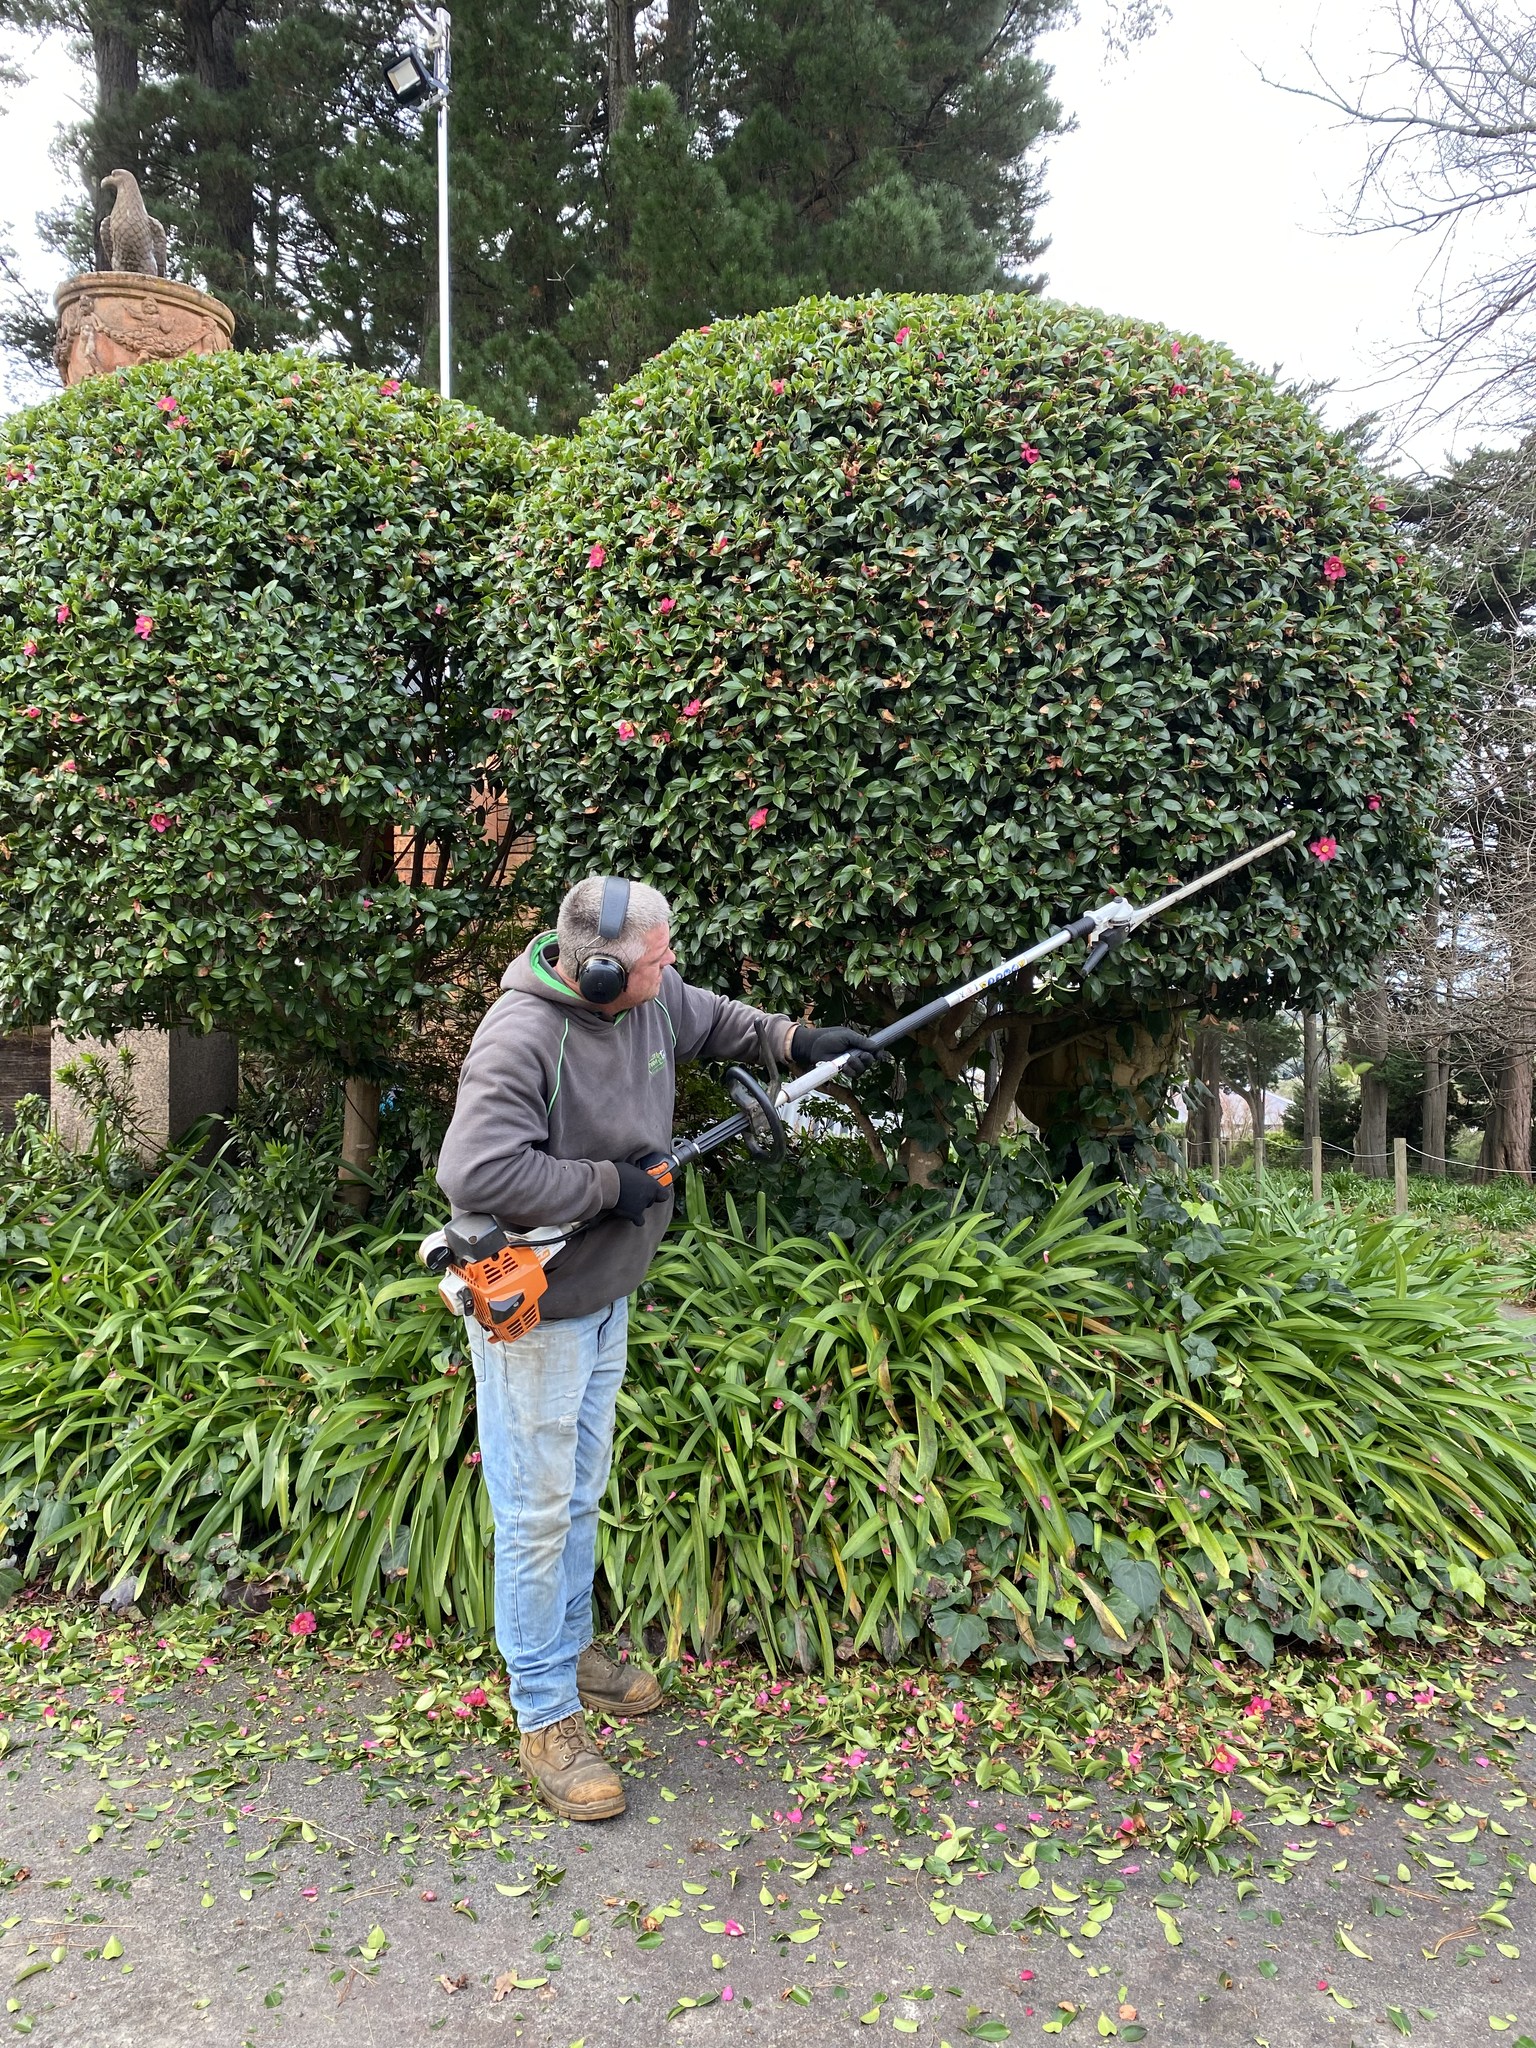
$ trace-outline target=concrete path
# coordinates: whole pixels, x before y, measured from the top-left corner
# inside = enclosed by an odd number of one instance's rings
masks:
[[[755,1766],[722,1756],[692,1712],[666,1712],[613,1738],[627,1772],[631,1808],[621,1821],[588,1830],[546,1820],[528,1799],[509,1748],[461,1747],[425,1777],[377,1761],[323,1771],[315,1757],[258,1766],[231,1790],[229,1756],[239,1750],[238,1700],[175,1688],[96,1741],[11,1723],[0,1847],[0,1984],[10,2028],[52,2048],[319,2048],[319,2044],[524,2043],[530,2048],[639,2048],[639,2044],[1025,2041],[1064,2031],[1080,2044],[1101,2039],[1291,2048],[1398,2040],[1536,2048],[1536,1749],[1519,1735],[1510,1768],[1448,1758],[1432,1768],[1438,1800],[1408,1805],[1346,1790],[1334,1806],[1255,1813],[1222,1874],[1084,1845],[1085,1812],[964,1785],[948,1796],[808,1814],[786,1806],[782,1755]],[[268,1673],[262,1711],[297,1724],[316,1709]],[[1506,1709],[1536,1715],[1533,1664],[1514,1661]],[[387,1706],[388,1683],[378,1675],[350,1697],[357,1710]]]

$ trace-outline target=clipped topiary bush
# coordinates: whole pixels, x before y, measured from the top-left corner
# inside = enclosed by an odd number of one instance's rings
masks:
[[[0,1021],[13,1026],[56,1018],[75,1035],[147,1025],[234,1028],[247,1043],[322,1058],[343,1074],[378,1073],[401,1018],[433,998],[433,960],[488,904],[507,844],[486,836],[485,723],[462,676],[485,540],[502,494],[518,488],[527,445],[432,394],[295,357],[224,354],[93,379],[3,426],[0,472]]]
[[[931,1049],[952,1076],[996,1044],[995,1084],[1009,1095],[1092,1023],[1187,1007],[1231,1014],[1342,993],[1392,939],[1430,876],[1432,796],[1446,756],[1448,705],[1442,620],[1419,566],[1395,543],[1388,501],[1344,445],[1295,398],[1212,343],[1045,300],[909,298],[810,302],[686,335],[588,420],[522,501],[502,553],[481,667],[486,699],[508,720],[503,756],[510,797],[537,839],[530,881],[550,901],[570,874],[606,867],[645,875],[674,899],[689,972],[767,1003],[883,1016],[1121,888],[1148,895],[1292,824],[1300,844],[1126,947],[1085,997],[1069,971],[1010,994],[1000,1014],[961,1016]]]

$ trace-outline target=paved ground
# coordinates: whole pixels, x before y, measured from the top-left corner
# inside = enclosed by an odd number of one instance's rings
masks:
[[[809,1834],[784,1801],[782,1762],[754,1766],[722,1758],[687,1714],[661,1714],[629,1751],[629,1814],[599,1830],[548,1822],[528,1802],[508,1750],[460,1750],[448,1788],[376,1763],[326,1773],[304,1759],[258,1770],[241,1797],[196,1746],[219,1718],[202,1693],[141,1710],[106,1763],[93,1743],[75,1759],[17,1725],[5,1767],[0,1867],[27,1871],[0,1891],[0,1983],[12,2028],[58,2048],[181,2048],[181,2044],[396,2047],[437,2038],[561,2048],[738,2040],[815,2044],[899,2036],[932,2043],[1034,2038],[1047,2030],[1160,2044],[1450,2042],[1490,2038],[1536,2048],[1536,1747],[1521,1736],[1509,1772],[1468,1758],[1435,1767],[1440,1802],[1405,1806],[1370,1795],[1334,1809],[1252,1815],[1242,1865],[1216,1876],[1083,1847],[1082,1813],[971,1787],[916,1810],[871,1808]],[[456,1803],[459,1829],[489,1847],[450,1854],[442,1816]],[[1529,1662],[1508,1705],[1536,1714]],[[273,1711],[313,1711],[297,1696],[271,1698]]]

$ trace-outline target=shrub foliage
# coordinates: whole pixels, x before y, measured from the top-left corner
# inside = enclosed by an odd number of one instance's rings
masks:
[[[529,879],[551,899],[569,876],[596,868],[635,871],[666,889],[677,907],[692,972],[777,1005],[889,1009],[979,956],[995,959],[1118,887],[1148,895],[1290,824],[1299,845],[1145,934],[1105,969],[1085,1007],[1105,1014],[1309,1003],[1348,988],[1391,939],[1430,875],[1432,801],[1448,733],[1442,619],[1375,483],[1298,399],[1207,341],[1023,296],[812,301],[688,334],[590,417],[521,502],[505,545],[481,661],[485,694],[510,721],[503,758],[510,796],[538,841]],[[1069,974],[1019,996],[1027,1016],[1084,1008]],[[1331,861],[1305,851],[1325,835],[1337,843]]]
[[[841,1242],[783,1235],[766,1211],[711,1227],[695,1182],[689,1234],[663,1248],[638,1313],[601,1541],[600,1588],[611,1620],[700,1651],[755,1638],[772,1661],[829,1665],[843,1641],[877,1652],[1053,1663],[1088,1656],[1180,1665],[1195,1642],[1233,1644],[1264,1664],[1278,1641],[1436,1635],[1448,1606],[1528,1597],[1536,1541],[1536,1395],[1528,1349],[1501,1325],[1495,1289],[1470,1256],[1399,1220],[1361,1221],[1223,1190],[1223,1209],[1151,1188],[1096,1224],[1082,1182],[1020,1225],[979,1210]],[[403,1202],[378,1226],[328,1236],[301,1162],[268,1156],[260,1172],[174,1166],[131,1196],[116,1193],[23,1132],[0,1234],[0,1550],[16,1548],[11,1584],[42,1570],[79,1585],[152,1570],[215,1598],[228,1578],[286,1569],[314,1594],[347,1597],[359,1614],[380,1594],[439,1628],[450,1615],[475,1634],[490,1626],[490,1514],[476,1468],[472,1374],[425,1276],[400,1274],[414,1219]]]
[[[217,355],[95,379],[4,425],[0,469],[0,1006],[11,1024],[59,1019],[73,1033],[102,1033],[145,1024],[236,1027],[248,1043],[321,1054],[346,1071],[366,1071],[400,1014],[429,996],[432,959],[483,909],[505,848],[484,834],[486,725],[462,679],[486,526],[527,461],[522,446],[463,407],[301,357]]]

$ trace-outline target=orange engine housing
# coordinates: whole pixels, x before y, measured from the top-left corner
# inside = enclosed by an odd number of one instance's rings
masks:
[[[538,1303],[547,1290],[544,1261],[534,1247],[510,1244],[494,1257],[451,1269],[469,1290],[472,1315],[498,1341],[509,1342],[530,1332],[539,1322]]]

